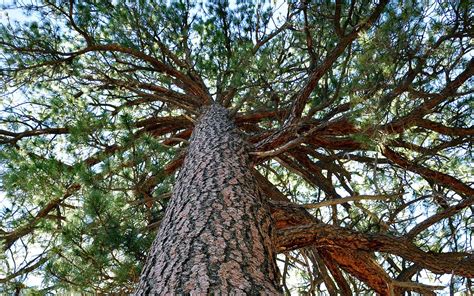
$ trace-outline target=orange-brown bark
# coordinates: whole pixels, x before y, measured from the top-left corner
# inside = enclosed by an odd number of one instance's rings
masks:
[[[458,253],[433,253],[425,252],[416,247],[412,242],[403,238],[396,237],[386,234],[365,234],[335,226],[319,223],[314,223],[301,226],[296,226],[278,230],[276,237],[277,250],[281,252],[299,248],[311,245],[315,245],[321,247],[340,248],[367,251],[376,251],[385,252],[400,256],[436,273],[442,274],[449,273],[467,277],[474,277],[474,256],[468,253],[456,252]]]

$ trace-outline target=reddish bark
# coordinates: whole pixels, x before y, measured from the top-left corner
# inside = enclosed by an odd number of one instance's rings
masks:
[[[365,234],[357,232],[340,227],[319,223],[313,223],[300,226],[294,226],[283,229],[279,229],[276,233],[276,244],[277,250],[281,252],[288,251],[312,245],[329,249],[337,249],[342,248],[347,251],[351,249],[359,251],[377,251],[397,255],[413,262],[435,273],[441,274],[450,273],[457,275],[468,277],[474,277],[474,256],[468,253],[462,252],[441,253],[425,252],[420,249],[407,239],[393,236],[386,234]],[[337,259],[337,258],[347,260],[346,256],[340,252],[334,252],[332,258]],[[356,262],[364,262],[364,260],[357,259]],[[355,257],[354,252],[350,257]]]
[[[333,276],[338,286],[338,293],[341,295],[352,295],[350,288],[339,269],[340,268],[352,274],[365,283],[381,295],[389,295],[389,279],[383,269],[377,266],[369,252],[352,248],[346,248],[342,251],[340,246],[333,243],[311,248],[310,252],[317,252],[316,256],[320,256]],[[320,223],[304,207],[290,203],[288,199],[280,192],[274,188],[268,180],[256,172],[258,183],[260,187],[268,198],[273,199],[270,203],[272,215],[275,221],[275,225],[278,233],[293,229],[299,225],[312,225],[312,223]],[[275,240],[277,249],[281,244],[280,238],[285,238],[281,236]],[[299,244],[298,240],[290,240],[288,245]],[[340,236],[341,242],[348,245],[345,236]],[[309,243],[305,246],[318,246],[317,243]],[[313,238],[312,234],[308,233],[309,240]],[[306,231],[302,231],[303,237]]]
[[[194,129],[187,155],[174,189],[172,198],[142,273],[139,285],[135,295],[197,294],[262,294],[277,295],[281,293],[278,283],[277,269],[272,243],[272,223],[270,213],[259,190],[252,172],[246,144],[240,137],[223,107],[212,105],[203,115]]]

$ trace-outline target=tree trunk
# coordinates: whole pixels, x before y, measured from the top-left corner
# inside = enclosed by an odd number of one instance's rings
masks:
[[[167,209],[156,239],[152,246],[135,295],[199,294],[246,294],[250,295],[265,294],[281,294],[278,282],[278,274],[272,242],[272,223],[269,209],[261,194],[251,171],[247,145],[240,137],[226,110],[218,105],[212,105],[203,113],[194,130],[187,155],[173,191],[172,199]]]

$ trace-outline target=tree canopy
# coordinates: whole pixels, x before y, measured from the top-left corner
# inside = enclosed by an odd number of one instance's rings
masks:
[[[133,291],[170,196],[176,174],[183,161],[193,128],[202,108],[214,102],[228,108],[244,138],[251,144],[255,175],[268,199],[274,216],[283,288],[286,293],[367,293],[391,288],[430,294],[433,290],[470,291],[474,272],[472,236],[474,200],[472,150],[473,137],[474,11],[471,1],[229,1],[60,1],[16,1],[4,4],[1,11],[0,40],[0,239],[2,247],[0,269],[0,293],[60,294],[69,291],[127,294]],[[40,278],[43,284],[34,286],[31,278]]]

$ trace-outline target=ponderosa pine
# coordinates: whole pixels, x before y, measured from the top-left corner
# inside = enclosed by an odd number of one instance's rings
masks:
[[[0,245],[0,295],[84,294],[88,295],[211,294],[400,295],[409,291],[432,296],[436,292],[456,294],[472,290],[474,263],[472,243],[473,208],[472,159],[473,128],[472,105],[474,67],[473,48],[474,19],[472,1],[390,1],[386,0],[316,1],[128,1],[41,1],[3,1],[0,13]]]

